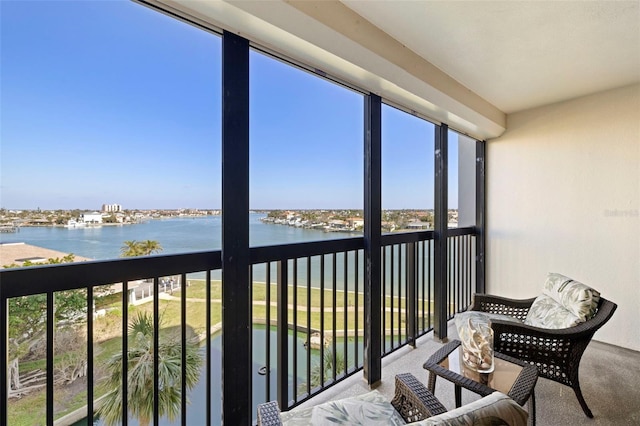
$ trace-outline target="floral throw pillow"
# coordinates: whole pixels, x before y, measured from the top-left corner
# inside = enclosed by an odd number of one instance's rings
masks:
[[[584,322],[593,317],[596,311],[600,296],[599,292],[581,283],[563,275],[556,273],[549,273],[543,289],[543,293],[552,298],[579,319],[579,322]]]
[[[525,324],[537,327],[551,329],[560,329],[574,326],[581,322],[579,318],[560,304],[555,300],[544,293],[535,299],[529,310],[524,322]]]
[[[337,424],[341,425],[386,426],[405,425],[404,421],[391,404],[384,396],[377,391],[374,391],[354,397],[324,403],[313,407],[302,409],[296,409],[280,414],[284,426],[313,426]]]

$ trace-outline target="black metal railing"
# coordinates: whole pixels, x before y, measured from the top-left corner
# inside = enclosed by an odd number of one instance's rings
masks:
[[[448,239],[448,319],[454,318],[455,314],[466,310],[471,303],[472,294],[475,290],[476,268],[476,254],[475,235],[469,232],[469,228],[461,228],[459,229],[450,229]]]
[[[407,344],[413,344],[417,338],[431,330],[433,308],[431,296],[433,292],[433,243],[434,235],[432,231],[383,235],[382,240],[382,309],[385,313],[382,317],[384,335],[382,353],[386,355]]]
[[[72,295],[83,298],[86,302],[84,310],[85,320],[74,318],[76,327],[84,328],[86,339],[83,346],[86,351],[86,407],[81,418],[94,411],[97,379],[94,375],[97,366],[94,350],[95,333],[94,328],[95,316],[94,302],[98,294],[107,292],[118,282],[121,306],[121,334],[119,350],[127,354],[129,341],[126,337],[129,324],[130,283],[142,281],[150,285],[153,296],[154,357],[153,370],[155,387],[153,395],[158,395],[158,347],[160,331],[160,300],[161,278],[177,275],[182,283],[187,282],[187,274],[200,273],[209,276],[211,270],[220,269],[220,251],[104,261],[95,261],[2,270],[0,274],[0,300],[2,311],[0,318],[0,337],[2,365],[9,367],[9,331],[10,317],[18,314],[17,310],[24,311],[26,303],[14,304],[14,311],[10,310],[11,301],[30,302],[31,309],[26,311],[32,318],[34,325],[28,330],[39,341],[44,340],[44,364],[39,368],[44,370],[44,375],[37,385],[28,387],[32,389],[40,387],[45,389],[44,407],[39,407],[37,401],[27,406],[31,416],[27,422],[52,425],[59,415],[54,409],[58,394],[62,394],[58,378],[53,374],[60,371],[59,365],[60,359],[69,354],[65,347],[54,350],[55,340],[61,338],[64,325],[55,314]],[[20,400],[9,398],[17,393],[24,393],[26,389],[13,387],[9,382],[11,373],[9,368],[1,368],[0,403],[3,417],[0,422],[6,424],[14,413],[12,405]],[[185,291],[180,298],[180,341],[183,348],[187,339],[186,306]],[[127,413],[127,386],[122,388],[122,410]],[[128,376],[128,363],[123,363],[122,376],[125,383]],[[154,417],[157,425],[158,406],[155,398]],[[184,387],[186,370],[182,369],[180,380]],[[182,412],[186,413],[187,399],[182,398]],[[207,351],[207,359],[210,359],[210,344]],[[121,423],[128,424],[125,415]],[[210,305],[206,304],[209,317]]]
[[[265,348],[257,354],[266,354],[266,359],[254,360],[254,364],[263,370],[263,384],[257,385],[265,391],[262,395],[254,391],[254,405],[277,397],[283,407],[294,406],[359,370],[361,366],[361,341],[363,321],[363,296],[364,288],[362,268],[363,241],[361,237],[309,243],[253,248],[251,252],[253,295],[253,320],[265,324]],[[256,298],[256,290],[261,289],[260,282],[264,282],[265,294]],[[264,300],[265,311],[256,312]],[[275,317],[271,308],[274,304],[276,308]],[[272,337],[272,326],[277,330]],[[271,355],[275,351],[275,360]]]
[[[1,270],[0,275],[0,339],[2,346],[0,356],[7,367],[0,370],[2,423],[11,418],[16,390],[10,382],[9,332],[10,300],[44,294],[40,332],[45,343],[42,387],[46,395],[38,422],[51,425],[61,416],[55,403],[62,392],[55,368],[60,356],[54,344],[62,325],[56,323],[56,300],[66,292],[79,291],[86,302],[81,326],[86,332],[86,386],[81,417],[85,417],[100,405],[104,370],[100,370],[105,354],[97,354],[96,316],[95,301],[104,298],[104,287],[121,282],[118,295],[112,295],[120,309],[120,334],[111,341],[110,351],[128,354],[130,343],[126,333],[133,313],[148,308],[153,316],[154,402],[152,421],[157,425],[160,416],[158,374],[158,350],[161,336],[170,328],[177,332],[183,349],[193,335],[199,336],[203,360],[202,391],[190,399],[200,398],[202,403],[188,406],[187,398],[181,398],[180,418],[183,425],[196,418],[207,424],[217,424],[220,417],[220,356],[228,356],[213,340],[212,333],[218,329],[222,311],[221,251],[190,253]],[[285,409],[293,407],[361,370],[364,364],[365,308],[364,242],[362,237],[324,241],[250,248],[250,273],[253,330],[251,347],[254,370],[252,377],[253,406],[277,398]],[[433,329],[434,235],[431,231],[382,235],[382,304],[381,308],[382,352],[384,356],[408,344],[415,345],[416,339]],[[448,230],[448,308],[449,318],[469,305],[475,284],[475,228]],[[146,286],[145,298],[151,294],[150,303],[131,308],[133,287]],[[187,395],[186,370],[182,367],[180,381],[181,395]],[[128,413],[127,386],[122,389],[122,413]],[[123,384],[129,377],[128,365],[124,362],[121,374]],[[170,327],[163,323],[163,315],[175,316]],[[186,366],[186,351],[182,350],[181,366]],[[128,423],[126,414],[121,424]],[[30,409],[37,414],[38,406]]]

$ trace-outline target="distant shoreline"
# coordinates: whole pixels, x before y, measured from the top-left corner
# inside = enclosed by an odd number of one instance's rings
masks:
[[[16,227],[21,228],[25,228],[29,227],[38,228],[48,227],[59,228],[80,229],[85,228],[98,228],[106,226],[120,226],[135,225],[145,223],[143,222],[138,222],[134,223],[104,223],[93,225],[87,225],[75,227],[69,227],[68,225],[54,224],[22,224]]]

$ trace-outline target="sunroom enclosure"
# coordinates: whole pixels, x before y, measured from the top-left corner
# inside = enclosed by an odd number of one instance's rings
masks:
[[[123,282],[121,353],[128,353],[128,283],[142,278],[153,281],[154,357],[154,424],[159,424],[158,348],[162,332],[159,292],[163,276],[180,276],[180,341],[183,349],[190,337],[187,319],[188,280],[196,275],[205,281],[205,310],[204,365],[206,373],[205,424],[218,424],[221,415],[224,424],[251,424],[255,405],[276,398],[283,409],[293,407],[342,379],[362,371],[369,385],[381,380],[382,357],[407,344],[414,344],[417,337],[433,330],[437,339],[447,339],[447,321],[470,304],[471,293],[484,290],[484,143],[476,140],[470,168],[459,165],[459,172],[475,184],[473,195],[464,200],[474,214],[461,228],[448,229],[449,137],[451,130],[444,124],[434,124],[434,218],[434,230],[391,234],[382,234],[382,99],[373,93],[363,93],[364,233],[362,237],[263,247],[249,247],[249,63],[250,41],[226,31],[222,35],[222,250],[216,251],[5,270],[0,271],[0,340],[2,361],[0,395],[0,423],[8,424],[10,383],[9,364],[9,300],[18,297],[46,294],[46,307],[43,319],[46,325],[46,399],[43,417],[48,425],[55,424],[55,301],[57,292],[81,289],[86,300],[86,414],[94,413],[94,299],[97,286]],[[319,381],[313,383],[311,350],[302,351],[297,344],[298,338],[310,344],[313,333],[331,336],[329,345],[320,344],[319,358],[324,359],[325,351],[333,357],[331,365],[338,366],[337,353],[344,358],[344,369],[333,368],[327,378],[321,364]],[[212,325],[221,322],[221,385],[214,380]],[[214,274],[221,274],[220,319],[211,303],[218,297],[210,285]],[[256,346],[253,323],[265,323],[265,348]],[[186,424],[194,407],[181,398],[181,424]],[[256,304],[255,276],[267,284],[260,296],[262,304]],[[127,425],[127,388],[122,388],[122,423]],[[214,410],[213,388],[219,387],[222,397],[221,412]],[[181,392],[186,395],[186,370],[182,367]],[[255,352],[265,354],[264,363],[255,361]],[[121,379],[126,384],[128,373],[125,363]],[[259,400],[254,390],[265,389]],[[273,339],[270,328],[278,329]],[[181,366],[186,363],[184,349]]]

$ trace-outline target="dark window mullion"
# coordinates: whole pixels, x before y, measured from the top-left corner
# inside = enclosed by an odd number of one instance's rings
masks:
[[[224,30],[222,40],[222,273],[224,284],[222,294],[222,411],[224,424],[247,424],[251,422],[252,378],[251,346],[252,342],[250,310],[251,305],[249,283],[249,95],[249,40]]]
[[[382,374],[382,358],[384,330],[380,329],[382,323],[380,315],[384,315],[381,302],[384,292],[381,280],[381,181],[381,137],[382,133],[381,116],[382,103],[379,95],[369,94],[364,99],[364,217],[364,263],[365,319],[364,324],[365,330],[364,376],[370,386],[381,380]]]
[[[448,159],[448,127],[445,123],[435,127],[435,162],[434,166],[435,170],[435,205],[434,212],[435,216],[434,229],[434,300],[435,304],[434,315],[435,319],[434,328],[434,337],[444,342],[447,338],[448,304],[448,261],[447,242],[448,228],[448,171],[447,167]]]

